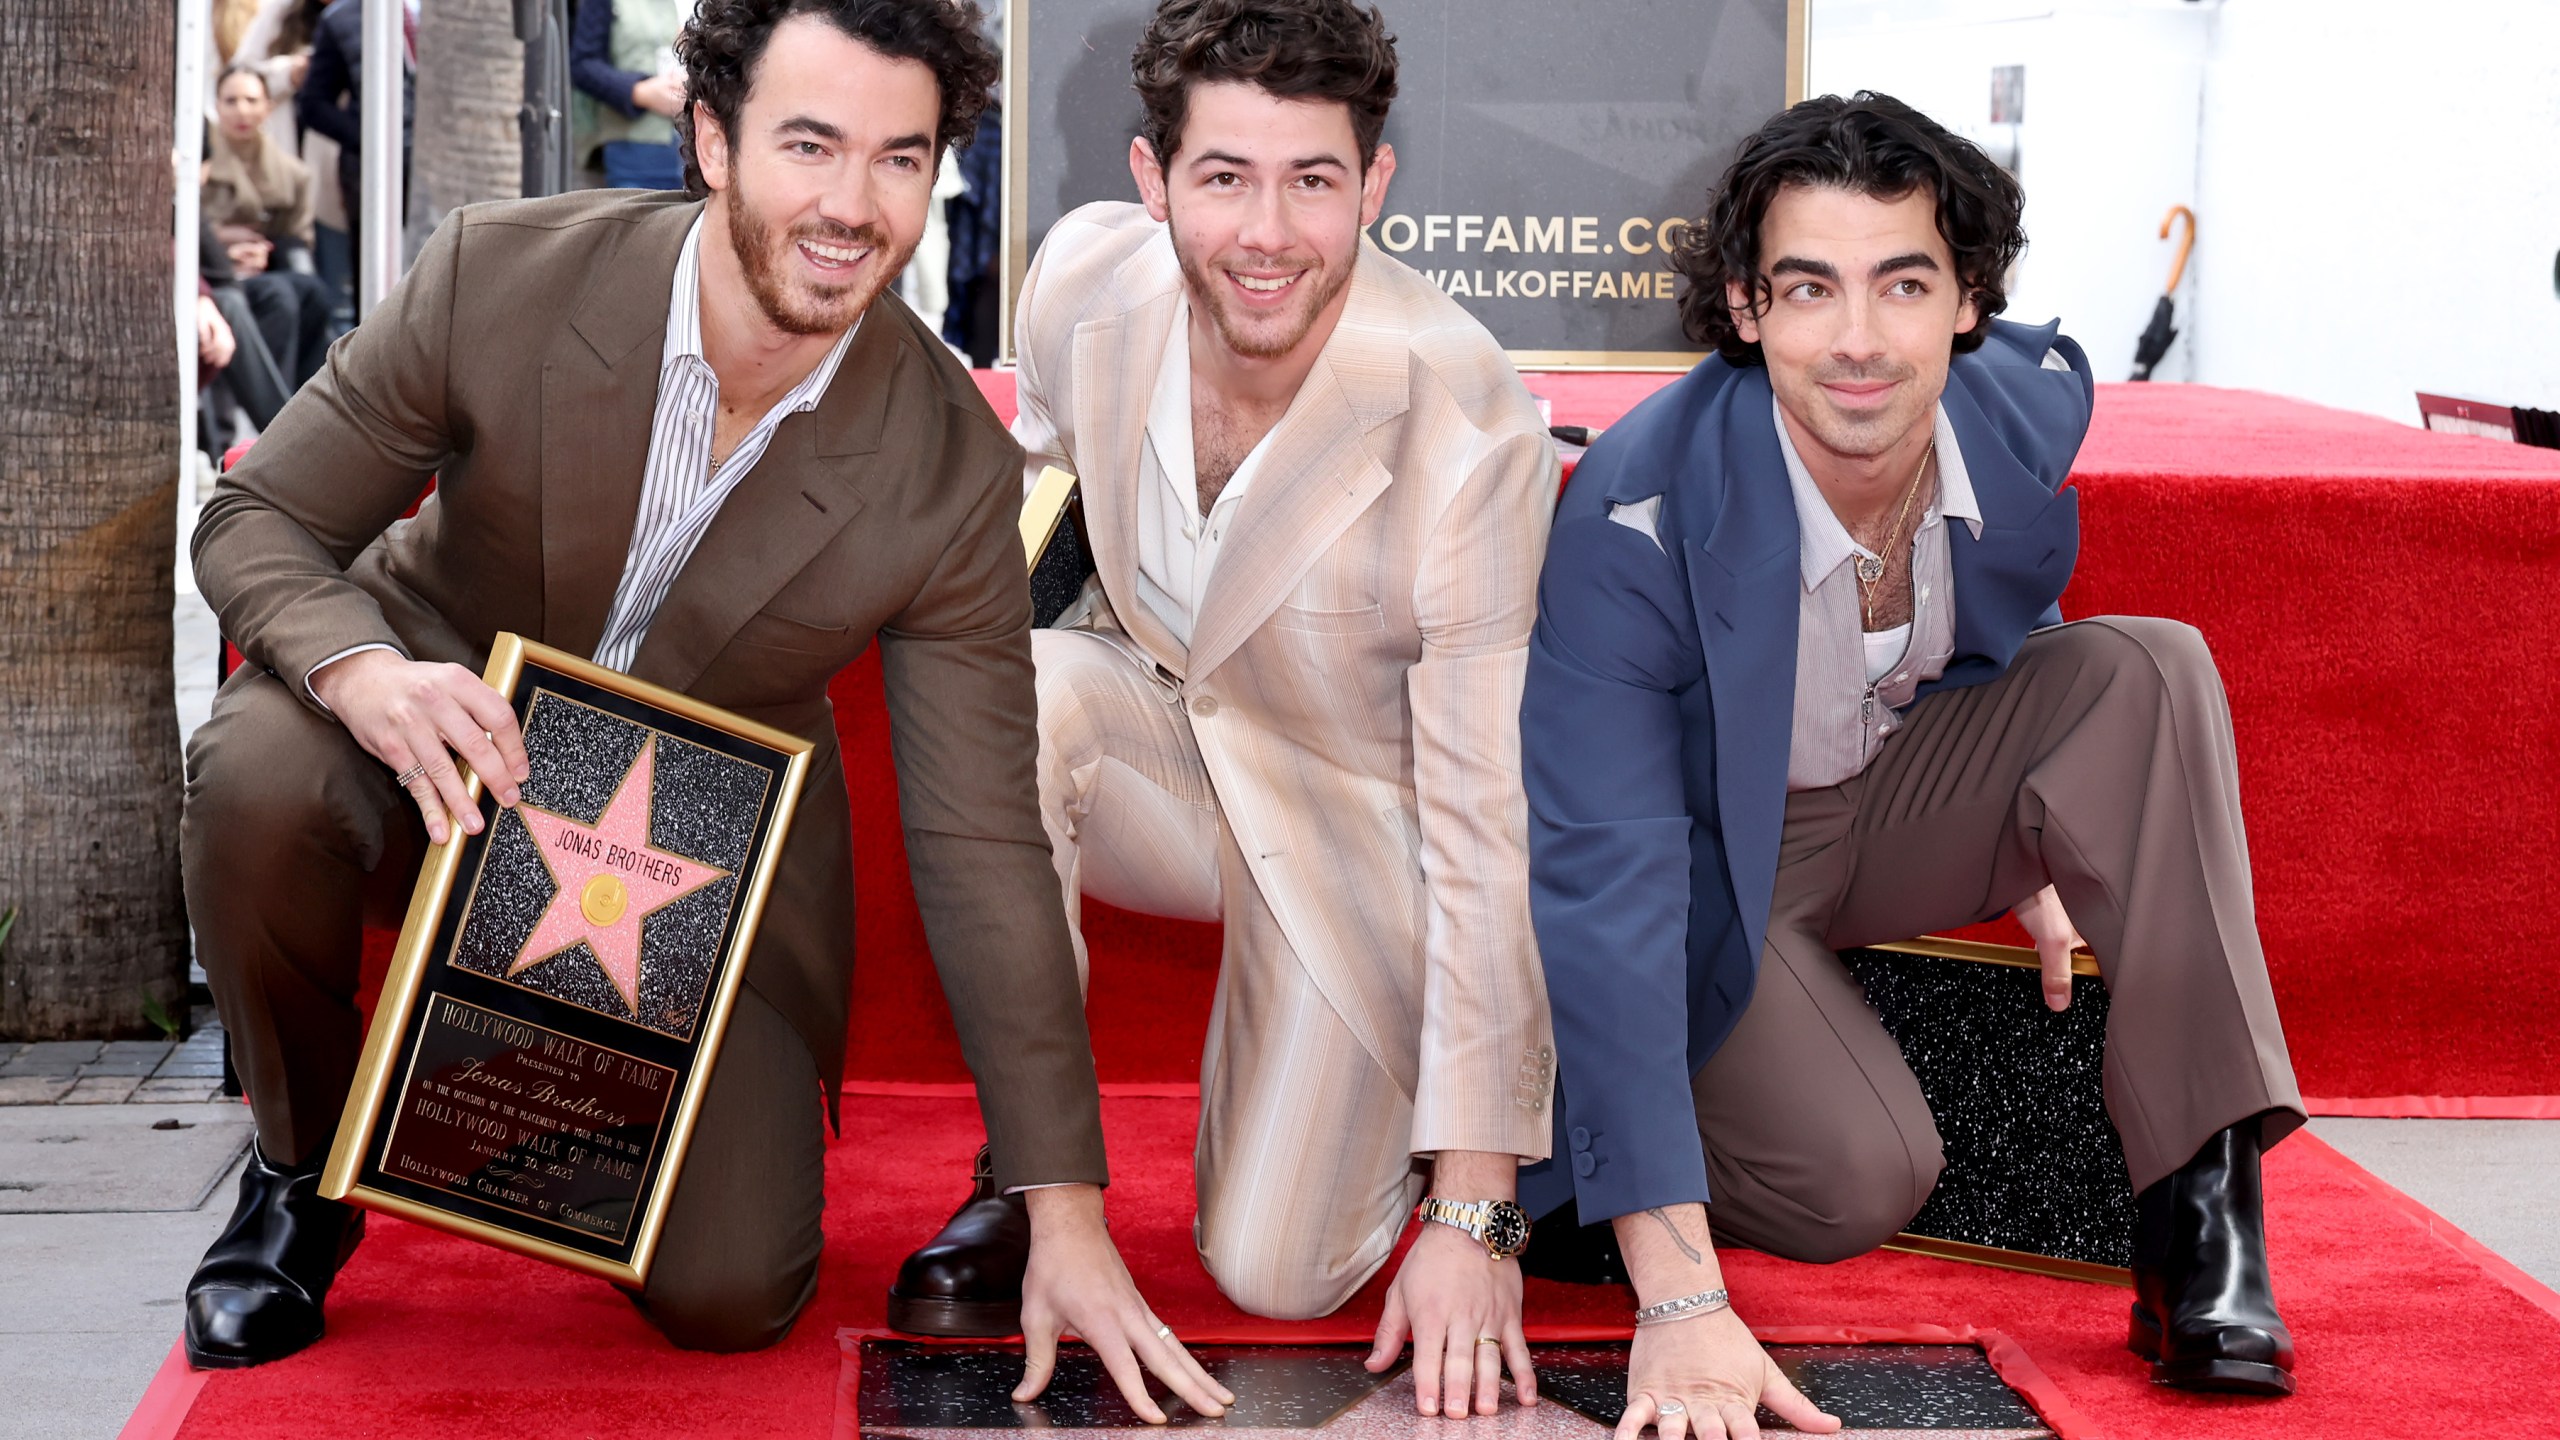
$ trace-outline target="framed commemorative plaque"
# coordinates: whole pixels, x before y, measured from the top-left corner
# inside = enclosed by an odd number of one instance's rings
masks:
[[[644,1282],[807,768],[810,743],[505,633],[499,636],[483,678],[515,707],[530,766],[517,807],[502,808],[474,776],[469,780],[484,826],[428,850],[322,1182],[322,1193],[626,1284]]]

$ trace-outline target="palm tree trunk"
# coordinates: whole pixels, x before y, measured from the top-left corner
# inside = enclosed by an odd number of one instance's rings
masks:
[[[517,197],[521,192],[521,151],[517,116],[523,93],[523,44],[514,36],[512,0],[436,0],[422,8],[419,25],[412,234],[423,238],[454,208],[479,201]]]
[[[181,1012],[188,945],[177,858],[182,775],[173,700],[172,625],[178,423],[170,293],[174,12],[166,0],[10,0],[0,6],[0,330],[0,905],[21,912],[0,953],[0,1035],[41,1039],[147,1035],[146,1003]]]

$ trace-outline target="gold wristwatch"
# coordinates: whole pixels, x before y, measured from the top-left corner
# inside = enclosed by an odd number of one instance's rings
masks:
[[[1515,1258],[1527,1245],[1531,1227],[1529,1216],[1519,1205],[1506,1199],[1461,1203],[1433,1197],[1425,1199],[1417,1209],[1421,1219],[1456,1228],[1484,1245],[1491,1259],[1498,1261]]]

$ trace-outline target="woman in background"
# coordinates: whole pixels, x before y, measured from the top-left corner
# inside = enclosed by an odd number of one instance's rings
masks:
[[[314,187],[310,170],[266,129],[275,106],[261,67],[237,60],[222,71],[216,86],[217,121],[204,172],[203,209],[258,317],[258,328],[287,383],[296,388],[316,370],[327,346],[335,296],[312,270]]]

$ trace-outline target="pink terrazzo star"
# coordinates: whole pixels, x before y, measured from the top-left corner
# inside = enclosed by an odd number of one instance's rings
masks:
[[[585,941],[631,1014],[637,1015],[642,921],[650,914],[729,873],[648,845],[656,737],[646,742],[598,823],[591,828],[527,805],[518,810],[559,890],[507,973],[511,977]]]

